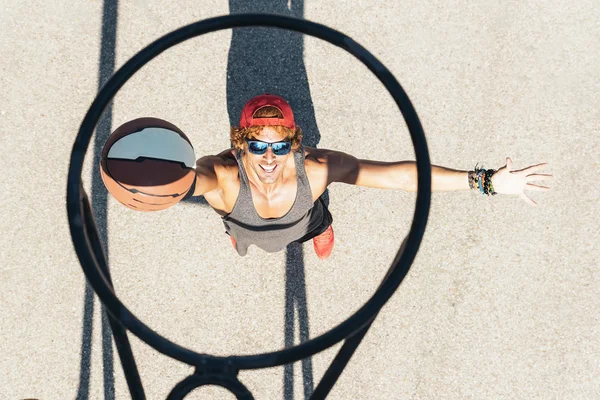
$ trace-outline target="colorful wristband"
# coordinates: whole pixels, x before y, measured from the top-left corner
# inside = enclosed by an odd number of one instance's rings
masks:
[[[468,175],[469,187],[474,190],[479,190],[480,193],[488,196],[497,194],[494,189],[492,183],[491,179],[497,170],[480,168],[476,165],[474,171],[468,171]]]

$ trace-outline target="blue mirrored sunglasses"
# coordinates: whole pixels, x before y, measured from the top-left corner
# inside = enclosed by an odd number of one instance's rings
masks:
[[[287,141],[283,141],[271,143],[255,140],[247,140],[248,148],[249,152],[256,155],[261,155],[265,154],[268,148],[271,147],[274,154],[278,156],[286,155],[290,152],[291,148],[291,142]]]

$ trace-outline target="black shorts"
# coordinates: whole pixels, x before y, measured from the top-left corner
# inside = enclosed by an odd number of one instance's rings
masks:
[[[319,235],[325,231],[332,223],[333,218],[327,207],[327,206],[320,196],[315,202],[313,207],[320,208],[322,209],[322,217],[320,222],[309,232],[301,238],[295,241],[297,243],[302,243],[311,239]]]

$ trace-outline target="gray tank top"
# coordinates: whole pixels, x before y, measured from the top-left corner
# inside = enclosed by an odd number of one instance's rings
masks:
[[[241,256],[246,255],[248,247],[253,244],[268,252],[277,252],[282,250],[289,244],[302,238],[308,233],[319,227],[323,220],[323,207],[313,207],[312,194],[304,165],[305,158],[303,146],[293,153],[295,163],[297,180],[297,192],[295,200],[291,208],[282,218],[261,218],[255,208],[247,175],[242,162],[240,153],[235,154],[239,169],[240,191],[233,209],[228,215],[222,217],[227,233],[236,240],[236,249]]]

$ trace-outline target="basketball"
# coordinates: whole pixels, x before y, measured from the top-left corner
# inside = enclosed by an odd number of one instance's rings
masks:
[[[196,158],[192,144],[184,133],[173,124],[157,118],[139,118],[123,124],[110,135],[105,144],[101,156],[100,173],[105,186],[114,198],[129,208],[140,211],[152,211],[163,210],[176,204],[190,191],[194,182]]]

